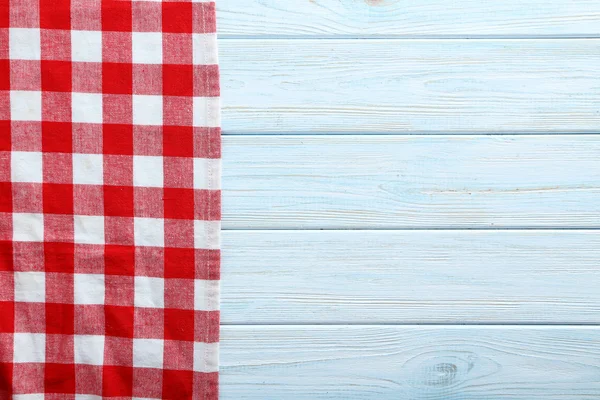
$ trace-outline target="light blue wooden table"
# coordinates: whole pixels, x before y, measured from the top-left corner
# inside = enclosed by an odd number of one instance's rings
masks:
[[[221,395],[226,399],[562,400],[600,399],[600,22],[599,0],[218,0],[218,16],[223,105],[223,233]]]

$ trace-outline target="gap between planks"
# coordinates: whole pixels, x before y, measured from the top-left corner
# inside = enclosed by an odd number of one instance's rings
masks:
[[[413,328],[417,327],[446,329],[450,328],[455,329],[470,329],[474,327],[489,329],[518,329],[523,328],[546,329],[590,329],[594,330],[600,328],[600,324],[592,323],[505,323],[500,322],[496,323],[438,323],[425,323],[421,322],[409,323],[363,323],[341,322],[322,323],[308,322],[278,323],[274,322],[268,323],[225,323],[221,322],[219,326],[226,327],[229,329],[238,327],[242,328],[255,327],[262,329],[270,327],[289,327],[310,328],[317,329],[331,327],[362,327],[366,328],[373,327],[384,327]]]
[[[218,34],[218,40],[323,40],[409,40],[413,41],[424,40],[558,40],[581,39],[599,39],[600,35],[559,35],[555,36],[535,35],[446,35],[442,36],[430,35],[410,35],[388,36],[382,35],[378,36],[342,35],[305,36],[297,35],[292,35],[288,36],[282,35],[238,35]]]
[[[242,131],[222,131],[222,136],[233,137],[248,137],[250,136],[261,137],[267,136],[272,137],[304,136],[363,136],[367,135],[371,137],[384,136],[421,136],[426,135],[430,137],[463,136],[538,136],[561,135],[595,135],[600,134],[600,130],[580,130],[556,132],[548,131],[547,133],[541,132],[491,132],[487,133],[475,132],[437,132],[431,133],[426,131],[404,132],[351,132],[311,131],[311,133],[303,132],[272,132]]]
[[[262,231],[260,232],[273,231],[281,232],[290,231],[301,231],[305,232],[310,231],[320,232],[353,231],[359,231],[363,232],[374,231],[438,231],[592,231],[599,230],[600,227],[563,227],[559,226],[553,227],[536,227],[524,226],[508,227],[504,226],[494,227],[424,227],[409,227],[395,228],[383,227],[379,228],[375,227],[363,228],[347,227],[315,229],[311,227],[305,228],[301,227],[295,228],[278,228],[274,227],[264,228],[221,228],[221,231],[242,231],[246,232],[250,231]]]

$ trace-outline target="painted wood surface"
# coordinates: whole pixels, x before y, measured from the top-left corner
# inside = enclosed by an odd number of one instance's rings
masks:
[[[222,331],[221,382],[221,398],[225,400],[252,399],[311,400],[315,399],[440,400],[579,400],[600,398],[600,331],[598,327],[499,327],[306,326],[224,327]]]
[[[450,323],[454,324],[509,323],[537,324],[541,323],[600,324],[600,230],[584,231],[473,231],[451,230],[444,231],[223,231],[222,308],[222,323],[227,324],[297,324]]]
[[[220,44],[223,114],[223,128],[225,133],[422,133],[546,133],[599,132],[600,118],[600,39],[523,40],[253,40],[223,40]]]
[[[217,2],[219,34],[221,38],[262,36],[275,37],[376,37],[381,36],[392,37],[403,36],[408,37],[453,36],[476,37],[525,37],[536,36],[547,37],[598,36],[600,32],[600,3],[595,0],[510,0],[496,1],[462,0],[447,1],[439,0],[321,0],[288,1],[274,0],[221,0]]]
[[[600,2],[593,0],[453,1],[429,0],[221,0],[218,4],[224,135],[221,399],[579,400],[600,398],[600,267]]]
[[[224,138],[223,198],[223,228],[228,229],[315,229],[486,228],[588,228],[600,226],[600,135],[496,136],[367,136],[237,136]]]

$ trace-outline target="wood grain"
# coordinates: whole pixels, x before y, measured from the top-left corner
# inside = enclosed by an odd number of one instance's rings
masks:
[[[221,399],[458,400],[575,400],[600,399],[600,162],[600,2],[593,0],[511,0],[484,2],[477,0],[302,0],[221,0],[218,4],[223,125],[223,202]]]
[[[600,122],[600,40],[538,40],[223,40],[220,45],[221,74],[224,133],[371,133],[547,133],[598,132]]]
[[[222,323],[230,324],[306,323],[310,324],[373,323],[571,323],[600,324],[600,270],[597,263],[600,258],[600,231],[451,231],[223,231],[222,298]]]
[[[383,36],[392,37],[455,36],[478,37],[534,36],[549,37],[594,36],[600,35],[600,2],[593,0],[576,0],[572,1],[556,0],[509,0],[484,2],[475,0],[455,0],[451,2],[439,0],[355,0],[349,1],[329,0],[282,1],[278,0],[221,0],[217,2],[219,36],[223,38],[252,36],[287,37],[338,37],[343,36],[374,37]]]
[[[600,398],[600,331],[598,327],[469,327],[335,326],[249,326],[222,328],[221,385],[221,399],[277,399],[298,400],[302,399],[455,400],[509,399],[514,400],[576,400]]]
[[[366,136],[244,136],[224,137],[223,200],[223,228],[228,229],[305,229],[496,228],[598,228],[600,222],[600,135],[498,136]]]

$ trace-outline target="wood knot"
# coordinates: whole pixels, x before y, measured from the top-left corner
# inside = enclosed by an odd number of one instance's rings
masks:
[[[476,355],[460,353],[455,355],[450,354],[437,356],[430,354],[422,354],[408,361],[404,366],[405,372],[410,377],[410,384],[423,390],[437,390],[451,386],[466,380],[474,366]]]
[[[457,373],[458,367],[452,363],[442,362],[432,366],[428,374],[429,379],[423,383],[429,386],[447,386],[451,384],[455,381]]]

